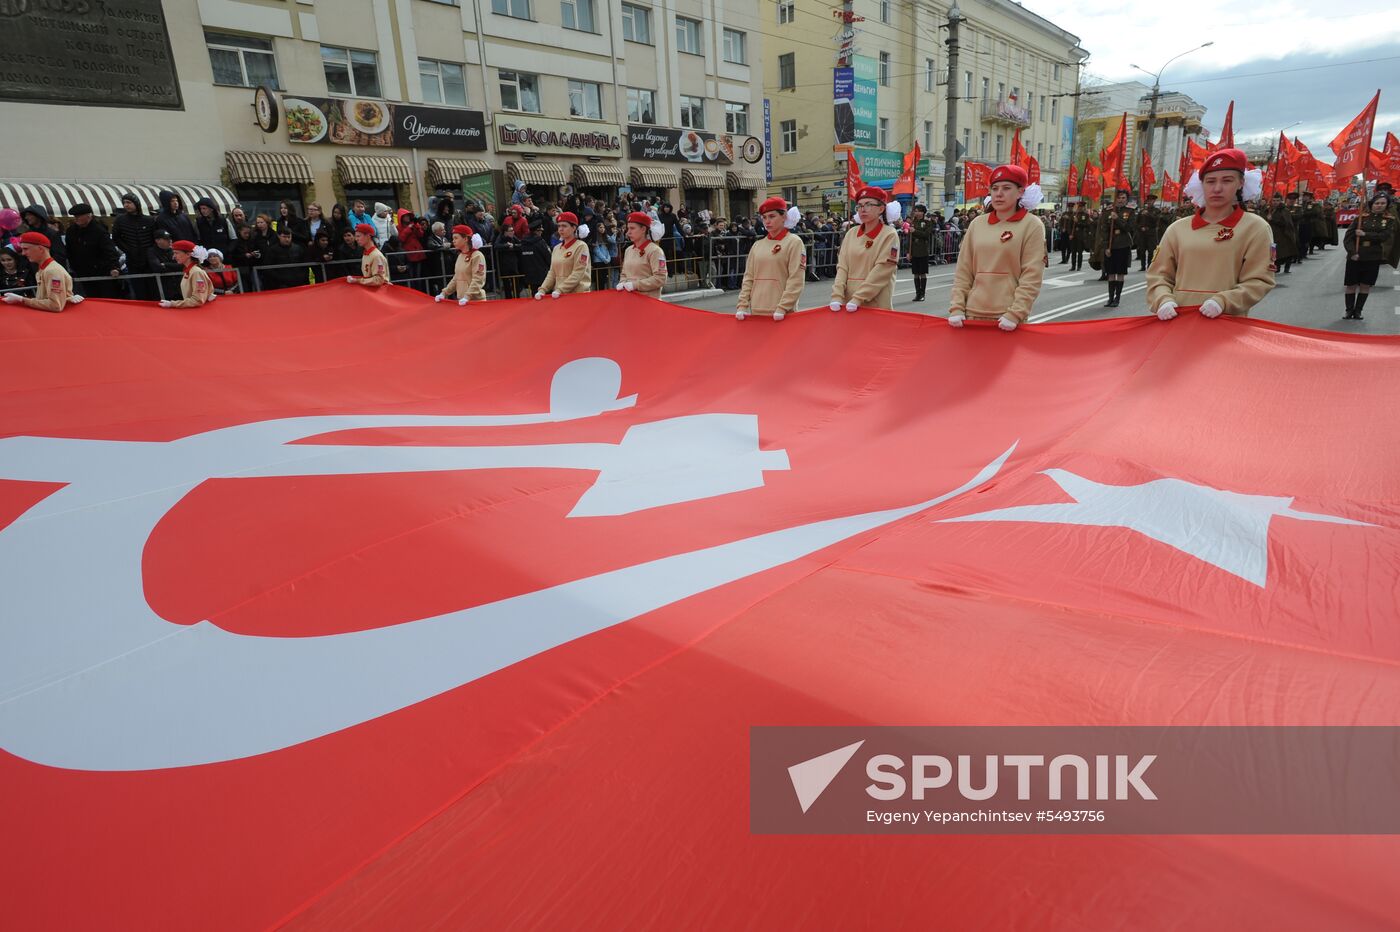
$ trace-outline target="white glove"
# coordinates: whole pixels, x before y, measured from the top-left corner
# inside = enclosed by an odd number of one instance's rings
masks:
[[[847,302],[844,309],[848,312],[855,312],[859,306],[858,302],[853,299]]]
[[[736,319],[740,321],[744,320],[748,315],[748,311],[744,309],[738,309],[735,315]],[[8,300],[8,294],[7,297]]]
[[[619,283],[615,286],[615,290],[622,291],[626,290],[625,286],[627,283],[623,281],[619,281]]]
[[[457,302],[459,306],[463,306],[467,305],[469,299],[466,297],[461,297]]]
[[[355,283],[357,279],[353,276],[346,276],[345,281],[348,283]]]
[[[1200,313],[1207,318],[1215,318],[1220,316],[1223,312],[1223,308],[1213,299],[1209,299],[1200,306]]]
[[[21,295],[13,293],[4,293],[3,298],[5,303],[13,304],[22,303],[23,299]]]
[[[75,304],[80,304],[85,300],[85,296],[80,294],[75,294],[70,298],[70,303]]]
[[[439,303],[444,300],[445,294],[440,293],[435,295],[433,299],[435,303]]]
[[[173,302],[166,300],[160,300],[158,303],[159,306],[163,308],[168,308],[172,306]]]
[[[776,321],[780,321],[785,317],[785,313],[780,310],[776,310],[773,315],[773,319]]]
[[[1157,317],[1163,321],[1168,321],[1178,316],[1177,309],[1178,305],[1173,301],[1169,300],[1162,303],[1159,307],[1156,312]]]
[[[561,295],[560,291],[556,290],[551,293],[550,297],[553,299],[558,299]]]
[[[829,306],[830,310],[834,312],[839,312],[843,306],[840,301],[833,300]]]
[[[1018,322],[1015,318],[1008,314],[1004,314],[999,318],[998,325],[1001,330],[1009,332],[1014,330],[1018,327]]]
[[[954,313],[949,316],[948,321],[949,325],[956,328],[962,328],[964,325],[965,315],[961,313]]]
[[[635,282],[631,281],[621,282],[622,289],[627,292],[632,292],[635,290],[636,286]]]
[[[544,292],[540,291],[535,293],[534,298],[536,300],[541,300],[544,296]]]

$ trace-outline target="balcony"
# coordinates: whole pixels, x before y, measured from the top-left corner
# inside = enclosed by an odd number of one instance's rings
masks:
[[[1019,106],[1015,100],[1010,98],[1005,98],[997,100],[982,100],[981,119],[985,122],[990,122],[1019,127],[1028,127],[1031,123],[1031,115],[1029,109]]]

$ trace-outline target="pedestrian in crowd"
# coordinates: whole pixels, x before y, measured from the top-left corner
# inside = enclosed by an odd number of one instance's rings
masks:
[[[278,217],[274,218],[272,226],[274,231],[279,234],[285,229],[291,233],[293,243],[303,249],[310,243],[309,229],[306,221],[298,216],[296,205],[286,200],[279,202]]]
[[[349,231],[353,234],[353,227],[348,218],[345,206],[336,202],[332,207],[329,221],[332,243],[338,245],[342,240],[344,232]]]
[[[737,246],[736,239],[730,230],[728,219],[723,217],[715,217],[709,229],[710,249],[715,270],[714,285],[722,291],[735,290],[738,286],[738,277],[735,270],[737,262]]]
[[[29,274],[27,261],[21,266],[21,257],[15,248],[8,244],[0,247],[0,291],[6,292],[21,291],[33,288],[35,284],[33,277]]]
[[[1135,211],[1128,206],[1128,191],[1120,189],[1115,191],[1113,206],[1104,210],[1100,216],[1094,250],[1109,284],[1109,297],[1104,307],[1115,308],[1119,306],[1125,278],[1131,264],[1136,228]]]
[[[370,221],[375,228],[376,246],[383,247],[387,245],[391,237],[396,235],[395,223],[390,214],[390,206],[381,202],[375,202],[374,207],[374,213]]]
[[[580,239],[580,222],[573,212],[562,212],[554,219],[560,236],[560,243],[552,250],[549,272],[541,286],[534,296],[537,301],[547,294],[552,298],[558,298],[563,294],[590,292],[590,256],[587,244]],[[583,235],[587,235],[588,230],[582,229]]]
[[[207,255],[204,248],[189,240],[179,240],[172,243],[171,248],[174,260],[183,269],[179,285],[180,299],[163,299],[158,302],[159,307],[183,309],[202,307],[215,296],[213,286],[208,275],[200,265],[198,259],[199,255]]]
[[[237,292],[239,285],[239,275],[237,270],[225,264],[223,252],[217,249],[209,249],[206,256],[205,269],[215,296],[230,293]]]
[[[1367,204],[1367,209],[1356,218],[1348,229],[1343,242],[1347,257],[1344,274],[1345,319],[1361,320],[1364,306],[1371,290],[1376,284],[1380,266],[1389,258],[1400,228],[1388,211],[1392,202],[1388,193],[1383,191],[1372,196]]]
[[[236,238],[236,232],[238,227],[249,224],[244,207],[236,204],[229,214],[230,230],[230,234],[231,238]]]
[[[273,223],[271,217],[264,213],[259,213],[254,220],[252,238],[258,251],[266,251],[276,240],[276,235],[273,229]],[[260,257],[260,264],[270,261],[263,257]]]
[[[1338,233],[1338,229],[1336,221],[1336,209],[1334,204],[1330,199],[1324,203],[1322,207],[1327,234],[1323,248],[1327,245],[1337,246],[1339,244]]]
[[[1082,201],[1074,204],[1068,215],[1068,247],[1071,272],[1082,271],[1084,251],[1093,249],[1094,223]]]
[[[1147,263],[1151,261],[1153,251],[1159,239],[1158,222],[1158,214],[1155,194],[1148,192],[1143,195],[1142,203],[1136,214],[1135,243],[1140,271],[1146,271]]]
[[[359,224],[355,230],[355,240],[361,251],[361,275],[357,277],[353,275],[347,276],[347,282],[372,287],[379,287],[390,283],[389,265],[383,254],[377,247],[378,228],[371,224]]]
[[[419,290],[426,290],[423,278],[423,265],[427,254],[424,248],[424,228],[421,221],[409,210],[401,208],[398,212],[396,229],[402,255],[400,262],[403,264],[405,273],[403,277],[411,286]]]
[[[242,291],[247,292],[256,290],[256,278],[253,271],[262,261],[262,252],[254,237],[254,228],[249,225],[243,225],[237,229],[236,237],[229,254],[228,259],[238,273]]]
[[[1271,229],[1272,240],[1274,247],[1275,264],[1282,269],[1284,274],[1291,274],[1291,266],[1298,258],[1298,246],[1295,222],[1292,214],[1285,205],[1283,196],[1276,190],[1272,196],[1270,206],[1265,218]]]
[[[51,256],[49,238],[43,233],[28,231],[20,235],[20,248],[29,264],[35,268],[36,293],[32,298],[12,292],[5,293],[3,297],[4,303],[21,304],[27,307],[50,312],[61,312],[70,304],[80,304],[84,297],[74,293],[71,278],[66,270]]]
[[[899,240],[896,228],[892,224],[899,219],[900,204],[889,201],[888,194],[881,188],[868,186],[858,191],[856,199],[858,223],[846,233],[840,250],[830,304],[830,310],[854,312],[861,306],[887,308],[892,306],[893,284],[899,260]]]
[[[736,307],[736,319],[741,321],[751,315],[770,316],[777,322],[794,310],[802,292],[807,261],[805,247],[799,238],[790,232],[800,218],[797,208],[788,206],[783,198],[775,196],[763,201],[759,210],[766,237],[756,241],[750,249]]]
[[[373,214],[366,209],[366,203],[362,200],[356,200],[352,203],[350,212],[347,216],[347,220],[353,232],[360,224],[373,224]],[[387,213],[387,205],[385,209]]]
[[[529,225],[523,207],[519,205],[512,204],[507,209],[500,228],[513,227],[517,238],[522,240],[528,232]]]
[[[530,221],[527,235],[522,241],[519,256],[519,267],[527,295],[540,291],[549,272],[551,257],[551,248],[545,235],[545,221],[541,214]]]
[[[1311,191],[1302,191],[1300,209],[1302,220],[1300,232],[1304,224],[1307,228],[1305,237],[1300,234],[1300,255],[1309,256],[1325,242],[1326,234],[1325,224],[1320,205],[1317,204]]]
[[[307,267],[302,264],[307,256],[302,245],[296,242],[294,228],[284,219],[277,233],[277,240],[264,250],[264,263],[267,267],[258,274],[263,290],[283,289],[309,284]]]
[[[448,227],[455,225],[455,203],[453,195],[449,192],[439,192],[434,199],[430,206],[431,213],[435,221],[443,223],[445,231]]]
[[[159,229],[153,232],[153,246],[147,250],[146,262],[149,272],[159,275],[154,281],[156,285],[155,291],[159,299],[166,299],[177,293],[183,268],[174,257],[172,247],[173,238],[169,230]]]
[[[455,225],[452,234],[452,245],[458,254],[455,261],[453,276],[440,293],[433,298],[436,303],[456,295],[458,306],[464,306],[470,301],[485,301],[486,263],[484,255],[481,251],[482,238],[466,224]]]
[[[168,190],[158,191],[159,210],[155,218],[156,225],[170,233],[174,240],[184,240],[197,241],[198,231],[186,212],[180,198],[175,192]]]
[[[1212,152],[1184,186],[1184,192],[1199,208],[1192,217],[1179,219],[1169,227],[1148,272],[1147,306],[1163,321],[1176,317],[1178,307],[1199,306],[1202,317],[1214,318],[1224,314],[1244,317],[1275,285],[1274,273],[1270,271],[1272,236],[1270,225],[1257,215],[1244,212],[1243,204],[1260,196],[1263,173],[1253,168],[1244,152],[1234,147]]]
[[[63,235],[73,276],[80,279],[105,278],[105,281],[83,281],[78,292],[91,297],[118,298],[122,296],[120,285],[120,256],[104,226],[95,220],[91,206],[81,202],[69,209],[73,221]]]
[[[197,242],[207,249],[216,248],[222,251],[227,249],[231,244],[234,230],[229,221],[220,214],[217,206],[212,198],[202,197],[196,203],[198,217],[196,221]]]
[[[340,241],[335,245],[334,254],[335,265],[333,274],[337,277],[347,277],[354,274],[360,266],[360,261],[363,251],[357,243],[354,229],[347,228],[341,231]]]
[[[316,236],[323,226],[327,226],[327,232],[330,232],[325,218],[323,214],[321,205],[314,203],[308,206],[305,221],[307,235],[310,241],[314,241]]]
[[[141,276],[151,271],[146,264],[148,250],[154,245],[153,234],[155,227],[154,219],[144,212],[140,201],[134,193],[126,192],[121,195],[123,212],[114,219],[111,237],[116,248],[124,255],[127,274]],[[155,298],[155,290],[150,280],[137,277],[130,282],[132,297],[139,300]]]
[[[311,273],[316,284],[326,282],[329,268],[336,258],[335,248],[331,241],[331,230],[328,223],[322,223],[313,239],[306,257],[312,262]]]
[[[493,245],[493,264],[496,268],[500,292],[503,298],[510,299],[518,297],[522,290],[520,255],[523,244],[522,238],[519,234],[519,225],[512,222],[504,222],[500,227]],[[528,235],[530,226],[526,223],[524,232]]]
[[[584,220],[584,224],[591,228],[595,223],[599,229],[591,229],[590,243],[592,271],[592,291],[606,290],[610,286],[615,259],[620,253],[615,224],[610,232],[605,220],[599,215],[594,213],[591,221]]]
[[[1026,169],[1016,165],[1002,165],[990,175],[990,211],[971,220],[963,236],[952,287],[949,325],[962,328],[966,319],[996,321],[1002,331],[1013,331],[1026,320],[1041,288],[1047,256],[1043,223],[1031,212],[1043,199],[1039,184],[1029,184]]]
[[[26,207],[20,212],[23,223],[21,233],[26,231],[40,233],[51,243],[49,256],[66,268],[68,263],[68,257],[60,229],[50,216],[46,208],[41,205],[34,204]]]
[[[617,290],[639,293],[654,298],[660,299],[668,274],[667,263],[663,250],[652,239],[665,231],[659,221],[652,221],[649,215],[639,211],[628,215],[625,230],[626,237],[629,241],[622,254],[620,280],[616,286]]]
[[[925,205],[917,204],[912,209],[912,217],[909,223],[909,245],[910,265],[915,287],[914,301],[920,302],[925,300],[930,256],[936,231],[936,223],[927,217],[927,209]]]

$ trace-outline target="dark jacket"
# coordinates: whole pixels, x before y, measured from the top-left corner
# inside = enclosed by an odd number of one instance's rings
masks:
[[[522,241],[519,256],[519,264],[520,272],[529,284],[532,291],[538,291],[548,275],[551,259],[551,249],[547,241],[542,238],[539,231],[532,229],[529,235]]]
[[[19,232],[31,231],[41,233],[49,238],[51,256],[63,266],[69,269],[69,264],[66,247],[59,229],[43,206],[35,204],[21,209],[22,226]],[[33,215],[35,219],[31,220],[29,215]]]
[[[168,249],[163,250],[153,245],[146,251],[145,258],[146,271],[153,273],[164,273],[159,280],[160,288],[156,296],[162,299],[179,301],[181,297],[180,283],[184,268],[174,259],[172,250]]]
[[[70,224],[63,237],[70,261],[70,271],[74,277],[86,277],[106,275],[118,267],[119,256],[106,229],[101,222],[94,218],[83,228],[76,223]]]
[[[208,249],[217,249],[222,253],[227,254],[234,232],[231,222],[219,213],[217,205],[210,197],[200,198],[196,205],[196,212],[199,216],[196,221],[197,237],[196,242]],[[199,208],[208,206],[212,212],[205,218]]]
[[[136,206],[135,213],[123,213],[114,219],[111,236],[114,244],[126,256],[127,270],[132,273],[147,272],[146,259],[147,251],[154,245],[152,235],[155,229],[154,219],[142,211],[140,201],[130,192],[122,194],[123,199],[132,199]]]
[[[259,273],[263,288],[268,289],[293,287],[310,283],[306,266],[299,267],[267,269]],[[279,240],[274,240],[263,251],[263,264],[280,266],[304,261],[306,255],[303,247],[294,241],[284,247]]]
[[[513,277],[520,274],[520,258],[523,242],[518,236],[508,236],[503,228],[494,240],[494,255],[496,268],[500,276],[504,278]]]
[[[170,190],[161,190],[158,195],[161,207],[155,216],[156,228],[169,231],[172,241],[186,240],[198,242],[198,232],[190,218],[185,212],[187,206],[182,203],[178,211],[171,211],[171,201],[178,196]]]

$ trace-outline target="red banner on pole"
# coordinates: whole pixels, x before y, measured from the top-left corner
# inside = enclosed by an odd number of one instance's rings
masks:
[[[1104,191],[1103,175],[1100,169],[1091,163],[1086,162],[1082,191],[1084,197],[1092,203],[1100,200]]]
[[[1366,107],[1328,145],[1337,156],[1334,169],[1337,173],[1348,178],[1366,169],[1372,138],[1380,91],[1378,90]]]
[[[972,201],[984,197],[989,193],[990,185],[991,166],[976,162],[966,162],[964,168],[964,178],[965,200]]]
[[[1067,186],[1066,190],[1067,196],[1072,197],[1079,196],[1079,177],[1077,165],[1071,164],[1068,170],[1067,177]]]
[[[1140,176],[1140,185],[1139,196],[1144,197],[1149,193],[1156,182],[1155,174],[1153,168],[1149,151],[1145,147],[1142,151],[1142,162]]]
[[[1168,202],[1179,202],[1181,197],[1181,186],[1168,175],[1164,174],[1162,182],[1161,200]]]
[[[1100,163],[1104,185],[1117,189],[1131,187],[1124,173],[1125,137],[1127,114],[1124,113],[1116,134],[1107,147],[1100,151]]]
[[[915,195],[917,187],[917,176],[918,166],[922,156],[920,146],[916,140],[912,150],[905,154],[901,173],[892,188],[892,194],[897,195],[902,194]]]

